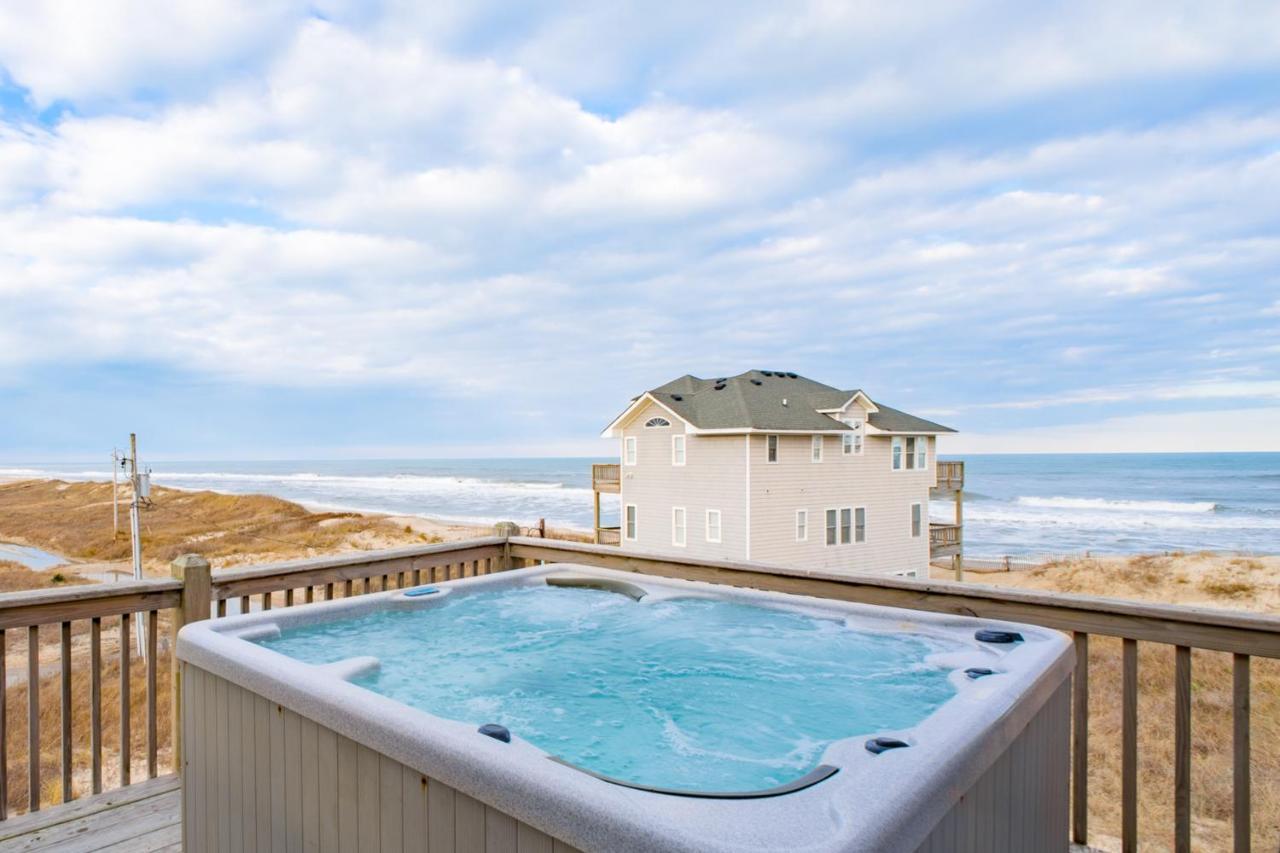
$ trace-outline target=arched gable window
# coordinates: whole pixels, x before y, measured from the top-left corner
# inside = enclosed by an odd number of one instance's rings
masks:
[[[655,417],[648,420],[645,424],[645,428],[655,428],[670,427],[671,425],[667,419],[660,417]]]

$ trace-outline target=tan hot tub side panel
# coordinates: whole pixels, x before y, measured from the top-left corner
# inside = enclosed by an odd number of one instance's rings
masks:
[[[186,734],[183,774],[183,842],[187,853],[222,851],[333,851],[341,853],[578,853],[576,849],[518,820],[260,696],[188,664],[183,664],[183,725]]]

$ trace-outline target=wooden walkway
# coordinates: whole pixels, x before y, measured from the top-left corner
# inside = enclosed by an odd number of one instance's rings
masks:
[[[97,795],[85,797],[63,805],[50,806],[41,811],[16,817],[0,823],[0,853],[35,851],[58,851],[62,853],[88,853],[92,851],[111,851],[115,853],[146,853],[181,850],[181,789],[178,775],[168,775]]]

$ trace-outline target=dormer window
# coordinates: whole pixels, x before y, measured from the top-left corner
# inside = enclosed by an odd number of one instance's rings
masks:
[[[644,425],[645,428],[666,428],[671,426],[670,421],[662,417],[653,417],[647,421]]]
[[[861,455],[863,446],[862,421],[858,420],[844,420],[843,423],[850,427],[852,431],[848,432],[842,434],[842,453],[847,456],[852,455]]]

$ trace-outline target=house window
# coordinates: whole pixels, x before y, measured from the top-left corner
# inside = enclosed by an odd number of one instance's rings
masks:
[[[840,510],[840,544],[850,544],[852,541],[852,517],[853,513],[851,508],[845,508]]]
[[[670,422],[666,419],[662,417],[655,417],[648,420],[644,425],[645,428],[661,428],[670,427]]]
[[[627,540],[633,541],[637,539],[637,507],[633,504],[626,504],[624,511],[624,535]]]
[[[721,512],[718,510],[709,510],[706,511],[706,540],[710,543],[720,543],[722,540],[721,527]]]
[[[807,509],[800,509],[796,511],[795,520],[795,537],[797,542],[807,541]]]
[[[820,435],[813,435],[811,438],[811,462],[818,463],[822,462],[823,452],[823,440],[824,436]]]
[[[918,502],[911,504],[911,536],[914,538],[920,538],[922,530],[922,505]]]
[[[829,508],[826,512],[826,546],[833,546],[837,544],[838,526],[838,510]]]
[[[672,543],[673,545],[682,547],[686,545],[686,511],[684,507],[673,507],[672,512]]]
[[[863,446],[862,422],[857,420],[845,420],[844,423],[852,429],[842,434],[842,454],[847,456],[850,455],[861,455]]]
[[[928,437],[919,437],[916,441],[916,468],[922,470],[927,468]]]
[[[914,437],[906,437],[906,468],[911,469],[915,468],[916,456],[916,449],[917,439]]]
[[[902,470],[902,437],[894,437],[892,440],[892,470]]]
[[[632,436],[624,438],[624,464],[630,466],[636,465],[637,461],[637,441],[636,437]]]
[[[866,541],[866,507],[857,507],[854,512],[855,518],[855,542],[861,543]]]
[[[677,466],[681,466],[685,465],[686,451],[686,437],[683,435],[674,435],[672,438],[672,465]]]
[[[767,463],[776,463],[778,460],[778,441],[779,437],[776,435],[769,435],[766,437],[767,451]]]

